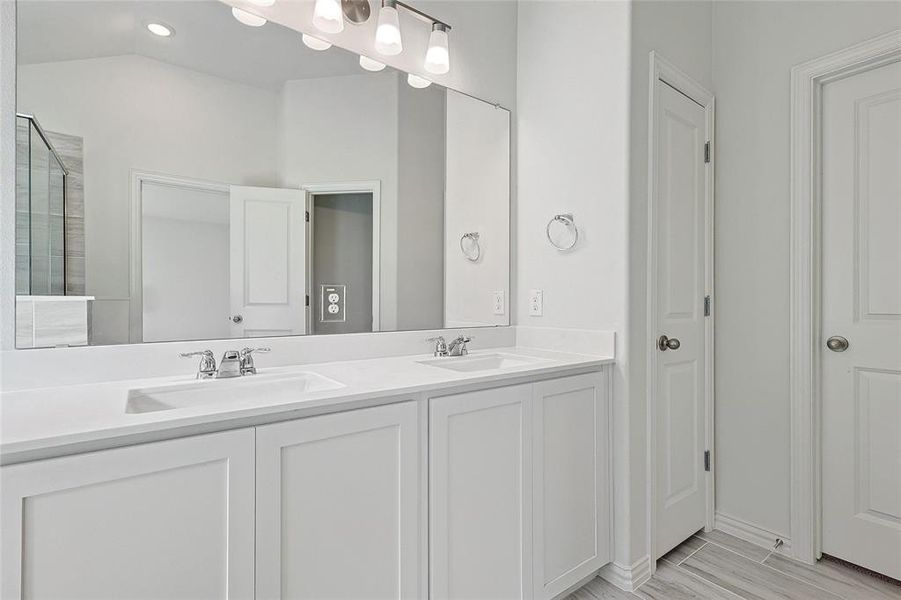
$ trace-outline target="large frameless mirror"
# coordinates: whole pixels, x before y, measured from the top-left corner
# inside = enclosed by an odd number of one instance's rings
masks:
[[[19,0],[17,8],[17,113],[16,248],[17,344],[18,348],[506,325],[509,278],[510,116],[506,109],[439,86],[413,87],[404,73],[387,68],[374,73],[361,67],[359,56],[335,47],[319,52],[303,44],[301,33],[272,23],[252,28],[233,18],[230,6],[213,0],[174,0],[155,2]]]

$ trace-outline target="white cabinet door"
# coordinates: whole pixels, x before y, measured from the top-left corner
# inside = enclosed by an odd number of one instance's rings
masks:
[[[2,467],[2,598],[74,598],[248,599],[253,597],[253,451],[253,430],[246,429]]]
[[[531,385],[520,385],[431,399],[429,408],[430,596],[431,600],[477,598],[482,600],[497,599],[531,598],[531,471],[529,442],[531,438]]]
[[[393,599],[422,597],[419,586],[425,575],[423,516],[425,492],[418,402],[395,404],[257,427],[257,503],[256,590],[258,599],[291,598],[315,599],[340,598]]]
[[[604,372],[536,383],[533,387],[533,521],[534,589],[536,598],[553,598],[610,562],[609,524],[610,520],[608,402]]]

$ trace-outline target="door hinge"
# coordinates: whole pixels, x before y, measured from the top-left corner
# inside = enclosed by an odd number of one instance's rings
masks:
[[[704,299],[704,315],[705,317],[710,316],[711,312],[711,298],[708,294]]]
[[[310,298],[309,294],[306,294],[305,297],[305,306],[309,307],[310,305]]]
[[[710,143],[711,142],[707,141],[704,146],[704,162],[706,163],[710,163]]]
[[[305,220],[308,224],[310,221],[310,213],[309,211],[305,211]]]
[[[710,466],[710,450],[705,450],[704,453],[704,470],[707,472],[711,471]]]

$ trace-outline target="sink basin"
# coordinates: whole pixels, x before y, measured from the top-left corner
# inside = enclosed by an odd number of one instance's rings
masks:
[[[459,357],[443,357],[430,360],[417,361],[421,364],[458,372],[471,372],[508,369],[526,366],[543,360],[537,358],[508,354],[482,354]]]
[[[305,394],[342,388],[343,384],[317,374],[308,372],[301,372],[283,375],[253,375],[232,379],[194,381],[176,384],[129,390],[125,409],[125,413],[142,413],[258,399],[265,399],[267,403],[276,403],[302,399]]]

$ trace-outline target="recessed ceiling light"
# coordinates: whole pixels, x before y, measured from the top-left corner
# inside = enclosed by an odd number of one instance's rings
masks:
[[[232,8],[232,13],[235,19],[245,25],[253,27],[259,27],[265,24],[268,21],[264,18],[242,9],[235,7]]]
[[[145,27],[153,34],[157,36],[164,37],[169,37],[174,34],[174,30],[169,26],[159,23],[150,23]]]
[[[307,34],[302,34],[302,42],[308,47],[314,50],[318,51],[322,51],[327,50],[331,48],[332,44],[326,41],[314,37]]]

